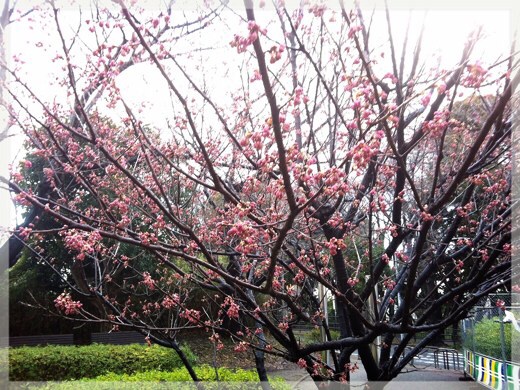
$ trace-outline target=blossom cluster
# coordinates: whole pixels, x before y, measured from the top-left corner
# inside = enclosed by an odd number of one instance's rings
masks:
[[[221,305],[224,307],[228,307],[226,314],[227,314],[229,318],[238,319],[239,317],[239,307],[237,303],[233,300],[233,298],[228,296],[227,298],[226,296],[224,303]]]
[[[73,315],[78,313],[83,306],[81,302],[77,301],[73,301],[69,293],[63,292],[54,300],[55,306],[57,309],[65,313],[65,315]]]
[[[479,88],[485,80],[488,73],[488,70],[484,68],[481,64],[477,62],[478,63],[472,64],[468,64],[466,67],[467,72],[464,76],[462,80],[462,84],[467,87],[472,87]]]
[[[167,296],[163,299],[162,304],[166,309],[171,309],[179,305],[180,301],[179,295],[178,294],[174,294],[170,297],[171,296]]]
[[[65,232],[64,242],[66,247],[70,250],[77,252],[76,258],[79,260],[84,260],[87,254],[93,254],[99,246],[102,238],[99,232],[96,230],[89,232],[80,231],[72,229]]]
[[[249,21],[248,24],[249,35],[246,37],[242,37],[236,34],[233,39],[230,43],[231,47],[236,47],[238,53],[242,53],[246,51],[248,46],[250,46],[253,42],[257,40],[259,32],[264,35],[268,32],[266,30],[261,28],[253,21]]]

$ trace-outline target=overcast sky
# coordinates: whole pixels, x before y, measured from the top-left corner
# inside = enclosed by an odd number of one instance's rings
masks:
[[[493,61],[501,54],[508,53],[511,33],[511,14],[506,10],[493,9],[492,2],[472,2],[472,9],[460,7],[460,2],[435,2],[435,9],[430,9],[425,17],[422,9],[412,15],[412,31],[420,28],[424,20],[427,27],[422,51],[434,61],[440,56],[448,68],[458,61],[466,37],[478,25],[485,26],[486,39],[475,52],[484,54],[486,61]],[[33,54],[35,40],[43,40],[45,45],[45,34],[29,29],[27,23],[18,23],[10,26],[7,32],[7,47],[11,54],[21,53],[26,58],[33,58],[33,61],[28,61],[25,68],[29,83],[35,86],[36,91],[45,99],[52,100],[57,91],[47,87],[55,72],[51,67],[42,66],[42,60],[37,60]],[[128,98],[133,100],[146,99],[166,102],[168,93],[158,72],[140,72],[137,67],[121,78],[120,84]],[[21,137],[16,137],[7,142],[0,143],[0,174],[5,177],[7,173],[7,165],[15,159],[21,157]],[[393,30],[397,42],[401,41],[409,15],[406,2],[390,2],[399,9],[392,12]],[[15,221],[7,191],[0,191],[1,225],[12,225]],[[372,39],[385,40],[387,29],[383,12],[377,12],[372,29]],[[168,110],[168,106],[162,105],[150,117],[160,117],[161,110]],[[242,2],[234,1],[239,12],[243,13]],[[181,2],[177,6],[189,9],[188,2]],[[1,110],[0,118],[5,120],[5,111]],[[71,12],[69,21],[74,21],[73,10]],[[20,1],[25,7],[31,1]],[[149,8],[153,9],[153,1],[149,0]],[[417,9],[421,3],[413,2]],[[233,36],[230,32],[229,40],[224,42],[229,42]],[[258,19],[263,16],[259,12]],[[220,57],[215,61],[223,61]]]

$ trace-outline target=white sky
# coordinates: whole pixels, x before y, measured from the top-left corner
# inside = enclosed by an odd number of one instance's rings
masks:
[[[482,46],[476,48],[476,53],[483,53],[487,62],[493,61],[501,54],[508,53],[511,30],[511,14],[506,10],[495,10],[491,2],[471,2],[473,9],[454,9],[453,2],[436,2],[435,7],[442,9],[429,10],[427,17],[423,19],[423,11],[417,11],[413,16],[412,30],[419,28],[424,20],[427,27],[423,48],[424,55],[430,56],[436,64],[436,56],[441,56],[447,68],[458,61],[465,39],[475,26],[481,24],[485,26],[486,38]],[[138,99],[168,101],[168,93],[158,72],[139,72],[139,67],[134,67],[121,79],[121,85],[126,84],[124,79],[129,80],[126,96],[131,100]],[[45,33],[27,29],[27,26],[12,26],[8,32],[8,49],[12,54],[22,52],[29,59],[34,52],[34,39],[45,39]],[[28,61],[26,69],[29,81],[44,98],[51,99],[56,92],[48,87],[55,69],[42,67],[42,61]],[[0,144],[0,175],[6,177],[8,173],[7,165],[16,158],[20,158],[20,136]],[[390,6],[395,5],[403,10],[392,12],[393,27],[392,27],[396,42],[401,41],[409,15],[407,10],[410,6],[402,2],[391,2]],[[0,228],[14,224],[15,219],[8,193],[0,189]],[[373,39],[378,36],[386,37],[387,29],[383,12],[377,12],[372,29]],[[157,117],[161,110],[168,110],[169,106],[163,105],[153,112],[153,116]],[[232,4],[238,3],[236,9],[243,15],[242,2],[232,1]],[[187,10],[189,2],[181,1],[178,6]],[[0,121],[5,118],[5,110],[0,112]],[[215,76],[212,80],[218,86],[219,78]],[[366,12],[364,16],[367,21],[371,12]],[[154,1],[146,0],[152,9]],[[413,48],[415,42],[410,42],[408,47]],[[231,33],[227,42],[232,39]],[[217,57],[216,61],[224,60]],[[415,3],[415,8],[421,8]],[[429,3],[426,8],[432,8]],[[261,14],[257,13],[260,21]],[[0,0],[0,5],[4,2]]]

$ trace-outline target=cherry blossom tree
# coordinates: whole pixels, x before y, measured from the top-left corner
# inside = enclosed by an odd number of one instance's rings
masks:
[[[356,349],[370,381],[390,381],[434,338],[466,316],[480,298],[509,285],[514,271],[511,264],[511,214],[516,201],[511,194],[513,98],[518,64],[511,53],[487,63],[478,51],[482,31],[476,30],[461,49],[458,62],[449,67],[421,56],[423,32],[408,31],[403,43],[394,39],[391,10],[382,11],[383,18],[340,4],[332,10],[315,2],[292,9],[277,1],[272,12],[245,0],[243,10],[217,3],[184,12],[171,7],[150,11],[120,0],[77,11],[72,18],[52,0],[33,10],[34,21],[45,26],[53,46],[37,41],[35,50],[43,45],[57,70],[51,99],[42,98],[23,74],[23,56],[2,67],[11,80],[4,87],[11,100],[12,122],[26,134],[28,157],[14,168],[8,185],[19,205],[31,214],[11,237],[69,281],[69,289],[55,299],[56,311],[79,322],[105,322],[115,329],[137,329],[151,341],[174,349],[184,360],[194,380],[198,380],[179,347],[179,329],[203,328],[217,350],[224,348],[222,337],[232,338],[236,351],[253,351],[260,379],[265,380],[264,354],[274,354],[305,368],[315,381],[347,381],[356,364],[350,358]],[[137,103],[124,76],[137,78],[147,74],[168,92]],[[340,337],[333,337],[326,321],[320,289],[333,298],[340,324]],[[293,328],[301,323],[322,328],[324,341],[302,345]],[[55,259],[44,250],[47,235],[59,236],[71,259]],[[42,180],[35,183],[23,179],[36,158],[42,160]],[[44,215],[57,223],[54,228],[40,229],[37,221]],[[387,33],[384,41],[373,38],[374,21]],[[202,292],[204,304],[194,304],[193,291]],[[409,343],[419,331],[427,336],[411,347]],[[65,261],[75,278],[55,265]],[[95,302],[99,310],[86,310],[86,302]],[[475,101],[476,110],[460,110]]]

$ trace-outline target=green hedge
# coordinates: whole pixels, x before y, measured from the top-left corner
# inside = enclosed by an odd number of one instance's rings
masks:
[[[322,337],[320,328],[313,328],[313,329],[303,334],[303,340],[306,344],[317,343],[322,342]],[[330,330],[332,340],[336,340],[340,339],[340,332],[335,330]]]
[[[464,342],[464,346],[470,350],[473,350],[473,344],[475,349],[475,352],[502,360],[501,337],[500,339],[501,325],[498,318],[484,319],[474,325],[473,335],[471,329],[467,331]],[[520,335],[516,334],[512,337],[512,325],[509,323],[504,323],[504,335],[506,358],[507,360],[512,361],[511,350],[520,351]]]
[[[86,378],[93,378],[109,372],[121,374],[129,374],[151,370],[171,370],[183,366],[175,350],[154,345],[150,347],[141,345],[108,345],[94,344],[87,346],[54,346],[9,348],[9,377],[11,381],[59,381]],[[182,349],[192,364],[196,362],[196,356],[187,348]]]
[[[91,390],[120,388],[141,390],[146,389],[168,388],[175,389],[196,389],[196,385],[192,381],[191,377],[185,368],[179,368],[168,372],[155,370],[136,373],[132,375],[110,373],[99,376],[93,379],[85,379],[78,381],[55,383],[50,383],[37,389],[43,390],[52,389],[65,390],[86,389]],[[225,368],[218,368],[219,382],[215,382],[216,378],[215,368],[208,366],[198,366],[195,370],[200,380],[204,381],[204,389],[261,389],[258,376],[255,370],[241,370],[243,369],[232,370]],[[276,377],[270,378],[270,383],[273,389],[279,390],[291,389],[291,386],[285,382],[283,378]],[[126,382],[124,383],[114,383],[116,382]]]

